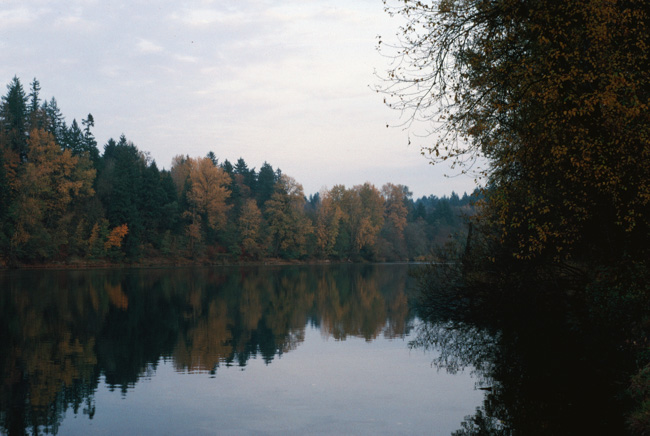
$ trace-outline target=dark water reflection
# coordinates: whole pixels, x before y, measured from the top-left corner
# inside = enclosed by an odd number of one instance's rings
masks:
[[[466,307],[461,311],[447,311],[441,308],[429,308],[428,322],[422,324],[411,346],[431,351],[435,357],[434,366],[453,372],[469,367],[473,368],[477,377],[477,387],[485,391],[483,404],[474,415],[468,415],[454,436],[488,435],[629,435],[626,419],[632,405],[627,392],[630,377],[636,370],[634,355],[618,334],[620,325],[599,322],[574,308],[560,307],[549,301],[522,299],[500,300],[498,305]]]
[[[0,433],[12,434],[58,433],[67,413],[92,418],[98,413],[95,398],[101,384],[129,396],[132,388],[144,380],[155,379],[161,365],[172,366],[177,373],[199,373],[216,375],[230,365],[244,370],[253,358],[268,364],[300,347],[309,331],[316,331],[335,342],[351,337],[360,338],[369,343],[379,339],[405,338],[416,323],[407,298],[408,266],[364,266],[342,265],[334,266],[157,270],[43,271],[7,272],[0,274]],[[472,405],[463,412],[471,412]]]

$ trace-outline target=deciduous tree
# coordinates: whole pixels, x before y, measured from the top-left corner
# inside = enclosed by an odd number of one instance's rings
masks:
[[[373,185],[369,183],[353,187],[354,194],[359,198],[357,213],[350,215],[352,226],[352,232],[355,248],[359,252],[364,249],[371,250],[382,227],[384,222],[384,202],[378,189]]]
[[[450,160],[462,166],[466,158],[486,157],[489,165],[482,174],[490,188],[487,200],[489,216],[499,229],[501,242],[518,258],[617,258],[626,253],[645,253],[650,233],[650,50],[650,12],[645,2],[636,0],[615,1],[599,0],[522,2],[517,0],[441,0],[430,2],[406,0],[388,11],[404,16],[406,23],[401,29],[399,45],[391,52],[399,60],[387,75],[387,104],[412,114],[414,119],[428,119],[433,127],[432,143],[423,148],[435,161]]]
[[[261,239],[261,235],[262,215],[254,199],[247,199],[243,205],[240,218],[238,222],[238,230],[241,242],[242,251],[245,255],[256,259],[261,257],[263,253]]]
[[[276,189],[272,196],[265,204],[269,233],[271,240],[271,253],[275,256],[282,254],[292,257],[298,257],[306,254],[305,247],[307,236],[313,232],[311,224],[307,219],[303,211],[305,200],[302,185],[298,184],[294,179],[286,175],[282,175],[277,182]]]
[[[190,168],[189,177],[191,185],[188,195],[188,199],[193,207],[204,217],[207,225],[212,229],[218,230],[225,226],[227,218],[226,214],[229,208],[226,201],[230,194],[227,187],[230,181],[228,175],[220,167],[215,167],[210,159],[206,158],[188,159]]]
[[[23,164],[23,171],[18,181],[19,186],[14,219],[16,223],[16,230],[12,237],[12,246],[17,250],[28,249],[43,258],[49,258],[56,254],[59,246],[67,243],[69,216],[71,202],[93,195],[94,191],[92,187],[95,176],[95,171],[88,160],[77,156],[73,156],[70,150],[63,150],[56,144],[52,135],[44,130],[34,129],[29,135],[27,162]],[[29,247],[25,246],[30,241]]]
[[[334,201],[329,191],[325,191],[321,196],[322,200],[317,211],[316,224],[315,230],[317,247],[320,255],[325,258],[335,254],[335,247],[343,217],[343,213],[339,204]]]
[[[120,247],[124,238],[128,232],[128,225],[124,224],[116,227],[111,230],[105,243],[104,244],[104,249],[107,250],[111,249],[113,247]]]

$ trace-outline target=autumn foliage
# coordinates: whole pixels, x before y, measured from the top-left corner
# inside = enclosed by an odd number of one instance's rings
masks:
[[[104,245],[104,249],[108,250],[113,247],[119,248],[122,244],[123,239],[127,235],[128,231],[128,227],[125,223],[111,230]]]
[[[154,258],[162,263],[255,261],[267,258],[291,259],[374,260],[422,259],[429,256],[433,245],[444,241],[457,230],[463,231],[460,214],[469,212],[469,197],[436,198],[427,196],[414,201],[406,186],[388,184],[380,188],[368,183],[348,188],[339,184],[307,198],[301,183],[265,162],[257,171],[240,158],[233,164],[225,159],[222,163],[212,151],[205,157],[175,156],[169,170],[159,169],[156,163],[123,135],[118,140],[108,139],[101,154],[91,130],[95,121],[91,114],[80,123],[66,124],[54,99],[41,101],[39,95],[40,85],[35,80],[27,96],[18,78],[14,78],[0,104],[0,265],[13,265],[55,262],[130,262]]]

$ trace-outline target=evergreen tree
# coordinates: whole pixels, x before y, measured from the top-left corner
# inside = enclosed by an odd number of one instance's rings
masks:
[[[160,173],[154,161],[150,166],[143,168],[142,182],[138,187],[138,203],[141,208],[140,210],[143,226],[143,240],[158,246],[159,244],[159,237],[165,230],[160,224],[161,217],[165,203],[166,195],[162,188],[160,177]]]
[[[238,220],[243,201],[241,189],[241,184],[237,183],[237,176],[242,174],[236,172],[232,164],[226,159],[220,167],[229,175],[231,181],[228,188],[230,192],[230,195],[227,200],[227,203],[230,207],[230,221],[234,223]],[[231,226],[232,229],[236,228]],[[243,162],[243,159],[239,159]],[[244,167],[246,167],[244,162]]]
[[[426,220],[427,216],[426,207],[425,209],[424,201],[421,200],[423,199],[418,199],[415,203],[415,204],[414,208],[412,212],[409,216],[409,221],[416,221],[420,219]]]
[[[95,138],[91,130],[92,127],[94,127],[94,117],[89,113],[86,119],[82,120],[82,125],[84,126],[83,133],[83,147],[82,145],[83,152],[87,154],[93,163],[97,164],[99,157],[99,152],[97,148],[97,143]]]
[[[40,107],[40,101],[39,94],[41,89],[39,81],[35,77],[31,84],[30,92],[29,97],[29,112],[32,113],[36,112]]]
[[[248,172],[249,171],[248,167],[246,163],[242,157],[240,157],[237,161],[234,167],[234,173],[236,174],[240,174],[245,176]]]
[[[2,97],[2,103],[0,107],[0,120],[2,123],[2,131],[6,136],[10,148],[20,156],[21,161],[25,161],[27,154],[27,144],[28,114],[27,103],[28,99],[20,81],[17,77],[14,77],[11,82],[7,87],[8,91],[6,95]]]
[[[48,103],[46,100],[43,104],[42,108],[45,113],[47,121],[47,125],[46,129],[54,136],[56,142],[63,147],[66,141],[67,128],[64,117],[59,108],[56,100],[53,96]]]
[[[218,160],[214,152],[213,151],[209,151],[206,156],[207,157],[211,160],[214,166],[218,166],[219,164]]]
[[[245,176],[243,181],[245,185],[249,187],[249,197],[255,199],[257,194],[257,176],[255,168],[251,168]]]
[[[234,182],[238,185],[239,191],[240,199],[235,206],[240,208],[244,200],[254,195],[255,175],[254,170],[251,172],[243,158],[240,157],[237,162],[233,170],[234,174]]]
[[[180,233],[180,228],[178,228],[180,222],[179,209],[179,202],[177,192],[170,171],[164,170],[160,172],[160,185],[164,195],[163,207],[159,219],[159,224],[161,231],[168,231],[176,233]]]
[[[271,197],[275,189],[275,185],[277,180],[275,172],[270,164],[265,161],[260,169],[257,178],[257,193],[256,197],[258,206],[263,212],[264,209],[264,205]]]
[[[98,183],[98,193],[106,211],[106,216],[112,229],[127,223],[129,231],[125,239],[123,249],[128,258],[134,259],[140,256],[143,233],[143,219],[140,212],[145,208],[141,203],[142,197],[139,193],[142,181],[145,163],[135,145],[122,135],[117,143],[112,139],[106,144],[101,166]]]
[[[10,235],[9,222],[9,209],[12,201],[12,192],[6,172],[5,165],[3,148],[0,143],[0,253],[6,252],[8,247],[8,243]]]
[[[85,149],[85,142],[84,135],[79,126],[75,118],[70,127],[66,132],[65,139],[63,144],[63,148],[70,149],[74,155],[80,155],[84,153]]]
[[[221,165],[224,171],[231,175],[234,173],[234,170],[232,165],[228,159],[226,159]]]
[[[42,129],[46,127],[47,121],[46,115],[41,106],[39,94],[41,89],[40,84],[36,78],[34,78],[31,84],[29,97],[28,118],[28,125],[29,130],[34,129]]]

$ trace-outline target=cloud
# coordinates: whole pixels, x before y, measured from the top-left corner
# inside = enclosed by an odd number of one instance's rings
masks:
[[[163,52],[163,47],[149,40],[144,39],[140,38],[136,46],[139,52],[147,54]]]
[[[110,63],[99,67],[99,71],[103,76],[113,78],[118,78],[126,73],[126,69],[120,66]]]
[[[96,31],[100,25],[97,23],[83,18],[79,12],[75,14],[61,17],[57,19],[54,23],[55,27],[59,30],[69,31],[73,29],[78,30],[85,32],[89,32]]]
[[[189,63],[194,63],[198,62],[198,58],[194,56],[184,55],[174,55],[174,59],[178,60],[177,61]]]
[[[5,28],[7,27],[18,26],[31,23],[36,20],[38,16],[38,12],[32,11],[25,7],[18,8],[4,11],[0,11],[0,27]]]
[[[174,13],[171,17],[176,20],[179,20],[187,25],[194,26],[205,26],[213,24],[232,24],[234,21],[240,23],[247,20],[247,16],[242,13],[230,11],[226,11],[211,9],[183,9],[182,11]]]

